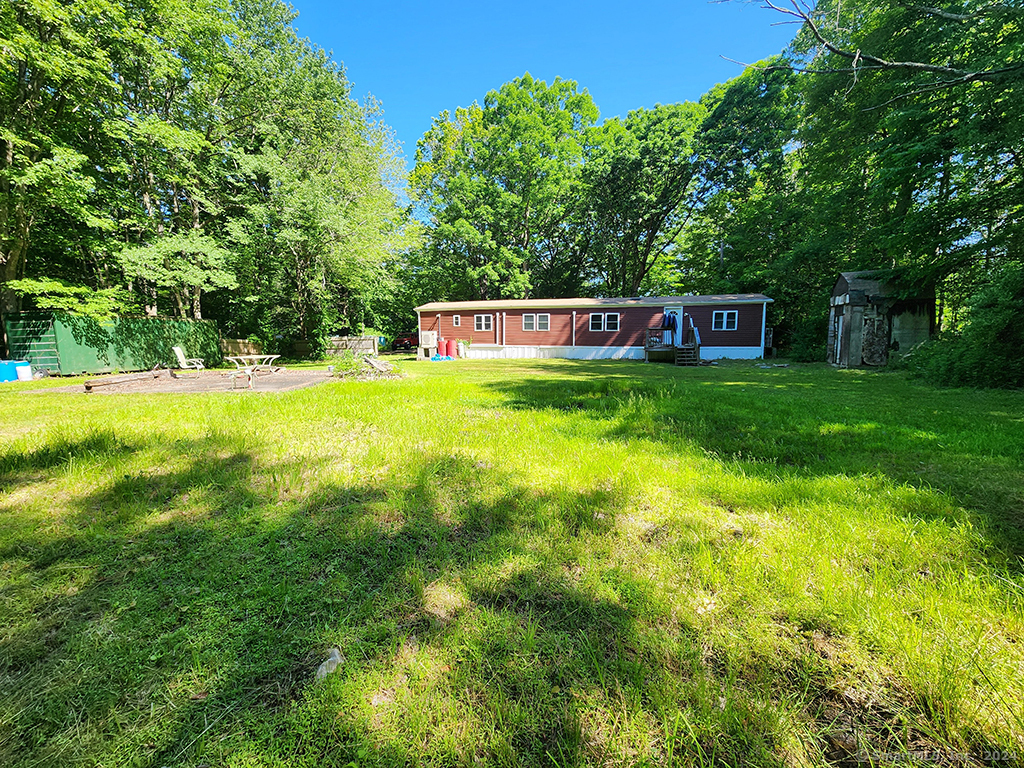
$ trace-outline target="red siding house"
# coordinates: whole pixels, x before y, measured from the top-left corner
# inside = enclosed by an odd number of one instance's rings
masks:
[[[728,358],[751,359],[762,357],[764,352],[766,306],[774,300],[761,294],[620,298],[599,299],[589,298],[506,300],[464,302],[433,302],[416,307],[420,333],[434,331],[443,339],[456,339],[468,342],[466,356],[470,358],[556,358],[594,359],[611,358],[644,359],[648,329],[664,327],[667,316],[674,315],[678,329],[693,325],[699,333],[701,357],[705,359]]]

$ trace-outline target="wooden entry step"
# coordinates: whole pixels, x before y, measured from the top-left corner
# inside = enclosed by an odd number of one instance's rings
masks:
[[[692,344],[676,347],[675,360],[675,364],[681,366],[694,366],[700,364],[700,356],[699,347]]]

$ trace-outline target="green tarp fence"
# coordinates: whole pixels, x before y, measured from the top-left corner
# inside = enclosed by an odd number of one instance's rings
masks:
[[[221,363],[218,329],[212,321],[196,321],[155,318],[121,318],[103,321],[63,314],[41,313],[23,313],[3,316],[11,359],[29,360],[34,370],[47,369],[51,374],[70,375],[148,370],[158,366],[177,367],[172,347],[179,346],[183,348],[188,358],[203,358],[208,367]]]

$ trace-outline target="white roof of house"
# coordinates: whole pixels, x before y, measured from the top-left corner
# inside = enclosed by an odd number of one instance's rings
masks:
[[[552,309],[573,308],[608,307],[689,306],[699,304],[755,304],[772,303],[774,300],[762,294],[724,294],[720,295],[704,295],[618,298],[579,298],[533,299],[447,302],[431,302],[414,308],[418,312],[428,312],[481,309],[531,309],[548,308]]]

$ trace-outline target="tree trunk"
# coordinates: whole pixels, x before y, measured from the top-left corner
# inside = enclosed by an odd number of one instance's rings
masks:
[[[12,193],[9,182],[5,179],[0,185],[0,192],[6,198],[0,208],[0,358],[9,358],[9,350],[3,316],[20,311],[20,296],[5,286],[9,280],[19,279],[22,266],[26,233],[20,238],[17,232],[19,221],[16,212],[11,211]],[[13,141],[4,141],[3,168],[10,168],[13,164]]]
[[[24,258],[27,242],[27,225],[20,234],[16,234],[9,242],[10,246],[8,250],[0,252],[0,359],[7,358],[9,348],[7,342],[6,329],[3,323],[3,315],[18,313],[21,308],[21,296],[6,286],[7,281],[19,279],[22,275],[24,264]]]
[[[0,206],[0,313],[12,313],[20,310],[20,297],[11,290],[2,286],[6,283],[23,277],[25,257],[28,246],[31,222],[25,211],[23,202],[17,196],[17,190],[13,189],[9,181],[5,180],[0,184],[0,190],[5,198]],[[10,168],[13,164],[13,141],[4,141],[3,168]]]
[[[4,322],[5,315],[17,313],[20,309],[20,297],[12,290],[0,286],[0,359],[5,359],[9,358],[9,348],[6,333],[6,326]]]
[[[143,293],[146,298],[145,309],[145,314],[150,317],[158,317],[157,294],[156,286],[147,282],[143,282]]]
[[[20,311],[20,296],[12,290],[5,287],[0,287],[0,314],[12,314]]]
[[[193,286],[191,292],[192,313],[195,320],[202,320],[201,307],[201,288],[198,286]],[[201,232],[200,221],[200,208],[198,200],[193,198],[191,202],[192,206],[192,229],[197,232]]]

